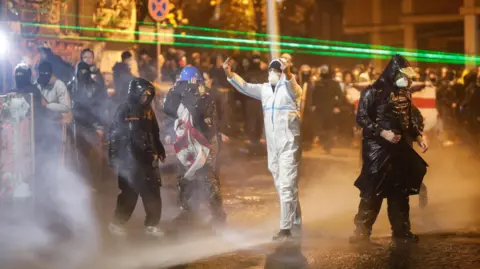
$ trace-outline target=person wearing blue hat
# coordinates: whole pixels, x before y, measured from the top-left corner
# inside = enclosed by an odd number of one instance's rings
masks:
[[[175,120],[174,128],[175,132],[174,148],[181,165],[181,174],[178,186],[182,212],[179,217],[186,216],[192,213],[197,213],[200,205],[207,200],[211,215],[210,222],[215,225],[224,223],[226,219],[220,192],[217,158],[221,142],[226,138],[218,130],[218,117],[213,96],[207,88],[203,76],[196,67],[186,66],[181,72],[174,86],[167,94],[164,104],[164,112]]]
[[[272,239],[281,241],[291,238],[293,229],[298,231],[301,227],[301,212],[298,193],[299,170],[301,155],[300,124],[300,112],[302,89],[298,84],[291,70],[291,64],[284,58],[272,60],[269,67],[268,83],[258,84],[247,83],[238,75],[232,72],[230,58],[225,62],[223,66],[229,81],[239,92],[261,101],[263,109],[265,133],[267,145],[268,161],[268,167],[273,176],[275,185],[280,198],[280,231]]]

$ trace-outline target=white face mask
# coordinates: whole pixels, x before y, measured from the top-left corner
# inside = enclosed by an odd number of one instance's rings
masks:
[[[409,88],[410,84],[409,80],[405,77],[404,77],[397,79],[395,83],[398,88]]]
[[[279,80],[280,80],[280,76],[275,72],[274,71],[270,71],[269,74],[268,79],[269,83],[273,86],[276,86]]]

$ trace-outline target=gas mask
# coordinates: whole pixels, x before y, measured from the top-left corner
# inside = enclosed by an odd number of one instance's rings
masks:
[[[276,86],[278,83],[280,79],[280,75],[276,72],[272,70],[270,71],[269,72],[268,80],[269,82],[272,86]]]
[[[412,81],[412,80],[417,74],[412,67],[404,67],[406,68],[401,68],[395,77],[395,85],[399,88],[404,88],[408,89],[411,87]]]

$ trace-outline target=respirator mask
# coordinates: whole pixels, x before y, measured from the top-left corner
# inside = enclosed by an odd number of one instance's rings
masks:
[[[272,86],[276,86],[278,83],[280,79],[280,75],[276,72],[272,70],[270,71],[269,72],[268,80],[269,82]]]

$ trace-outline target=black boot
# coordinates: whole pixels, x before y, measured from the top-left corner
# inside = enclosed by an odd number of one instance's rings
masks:
[[[373,197],[369,199],[361,199],[359,206],[359,210],[357,214],[354,219],[354,221],[356,228],[353,236],[350,237],[349,242],[352,243],[370,243],[370,237],[373,225],[377,217],[380,210],[383,198],[379,197]]]
[[[290,229],[281,229],[278,233],[277,235],[273,236],[272,240],[273,239],[275,241],[285,241],[291,239],[292,235]]]
[[[370,233],[366,233],[356,230],[353,235],[349,237],[349,241],[351,244],[355,244],[370,243]]]
[[[416,235],[410,232],[407,232],[403,234],[392,234],[392,244],[395,245],[416,244],[419,240],[419,237]]]
[[[398,195],[398,196],[387,197],[388,203],[388,215],[392,228],[392,244],[399,244],[418,243],[418,236],[414,235],[411,231],[409,212],[409,197],[404,195]]]

